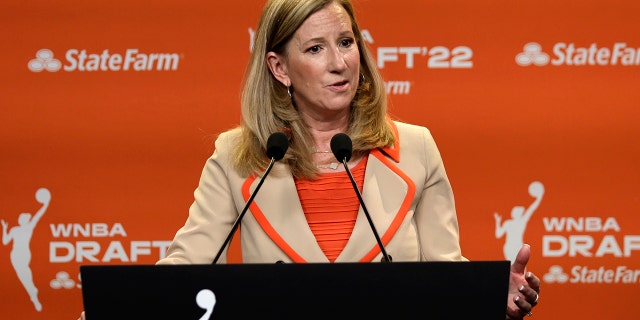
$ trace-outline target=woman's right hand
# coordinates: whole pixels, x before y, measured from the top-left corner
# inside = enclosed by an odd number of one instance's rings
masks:
[[[80,317],[79,316],[78,320],[86,320],[85,316],[85,312],[83,311],[82,310]]]

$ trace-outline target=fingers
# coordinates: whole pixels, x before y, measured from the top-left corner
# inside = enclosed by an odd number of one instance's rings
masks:
[[[530,308],[531,308],[536,304],[539,297],[538,292],[532,288],[524,285],[519,288],[519,290],[523,297],[525,301],[529,304]]]
[[[526,285],[522,285],[517,288],[517,292],[514,292],[509,295],[513,304],[509,303],[507,309],[507,319],[523,319],[524,317],[532,314],[532,309],[538,304],[539,298],[540,281],[533,273],[528,272],[526,276],[527,281],[528,281]]]
[[[525,279],[526,279],[529,286],[538,293],[540,292],[540,279],[531,272],[527,272]]]
[[[525,272],[530,256],[530,246],[525,244],[521,248],[511,266],[509,301],[507,308],[507,319],[522,319],[526,316],[532,316],[532,308],[538,304],[540,288],[540,280],[536,275],[531,272]]]
[[[519,251],[514,262],[513,263],[511,267],[511,271],[514,272],[519,273],[524,275],[525,269],[526,266],[529,260],[530,254],[530,245],[526,244],[522,246],[522,247]]]
[[[514,304],[508,304],[506,318],[511,320],[512,319],[522,319],[526,315],[528,311],[525,311],[526,306],[525,305],[526,302],[523,303],[524,299],[519,295],[515,295],[511,300]],[[530,305],[528,310],[530,310]]]
[[[513,293],[509,294],[509,301],[507,305],[507,310],[506,314],[508,319],[522,319],[527,313],[531,311],[532,307],[530,303],[526,301],[526,297],[524,293],[518,291]]]
[[[514,297],[514,302],[518,308],[514,310],[513,309],[511,313],[508,312],[508,316],[509,315],[514,319],[522,319],[525,315],[530,315],[533,307],[527,300],[527,298],[523,298],[522,296],[518,295]]]
[[[531,295],[527,297],[527,299],[532,306],[536,306],[538,304],[540,289],[540,279],[532,273],[528,272],[526,276],[526,279],[529,286],[534,293],[534,294]]]
[[[507,319],[522,319],[524,316],[531,315],[533,307],[538,303],[539,295],[535,289],[530,286],[526,285],[522,285],[519,289],[518,287],[519,294],[515,294],[513,297],[513,301],[515,305],[515,308],[507,308]],[[536,279],[535,276],[531,276],[532,280]]]

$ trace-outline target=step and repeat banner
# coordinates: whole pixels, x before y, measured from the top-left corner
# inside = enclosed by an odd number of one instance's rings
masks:
[[[634,0],[532,1],[353,0],[363,32],[386,82],[393,117],[430,128],[441,150],[456,197],[464,255],[473,260],[509,260],[524,242],[532,246],[530,269],[542,279],[541,299],[532,317],[543,319],[598,319],[629,318],[640,289],[640,63],[639,2]],[[95,264],[150,264],[162,257],[175,232],[184,223],[204,162],[212,152],[216,133],[238,125],[240,86],[263,1],[31,1],[5,0],[0,5],[0,73],[0,217],[2,221],[0,319],[76,319],[82,308],[80,266]],[[237,240],[230,260],[240,262]]]

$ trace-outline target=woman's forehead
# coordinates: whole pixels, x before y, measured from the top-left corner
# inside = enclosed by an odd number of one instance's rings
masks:
[[[310,15],[294,33],[294,37],[303,42],[326,37],[327,34],[341,34],[348,35],[353,34],[351,19],[346,10],[340,5],[336,3],[331,3],[326,7]]]

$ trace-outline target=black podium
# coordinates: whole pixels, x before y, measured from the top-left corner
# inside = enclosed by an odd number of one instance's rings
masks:
[[[83,291],[83,299],[87,320],[116,319],[373,319],[505,319],[510,262],[506,261],[477,261],[473,262],[426,262],[283,264],[176,265],[88,265],[80,267]]]

